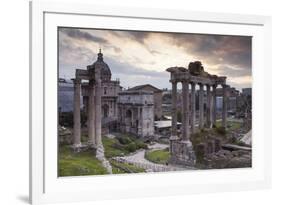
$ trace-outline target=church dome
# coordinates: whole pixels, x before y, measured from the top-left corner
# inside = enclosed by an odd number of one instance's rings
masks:
[[[103,55],[100,50],[98,54],[98,57],[96,63],[95,61],[91,67],[91,70],[92,68],[95,72],[96,69],[100,69],[101,76],[101,80],[104,81],[110,81],[111,79],[111,71],[109,67],[103,60]]]

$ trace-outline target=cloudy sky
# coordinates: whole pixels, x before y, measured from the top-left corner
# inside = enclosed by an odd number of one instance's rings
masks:
[[[227,76],[227,83],[239,89],[246,87],[251,87],[251,37],[211,35],[189,34],[126,31],[124,31],[66,28],[59,28],[59,77],[69,79],[74,77],[75,69],[86,69],[86,66],[96,61],[98,51],[101,46],[105,61],[111,69],[113,79],[119,78],[122,86],[126,88],[141,84],[149,83],[160,88],[170,88],[169,77],[169,73],[165,71],[168,67],[179,66],[187,67],[189,62],[198,60],[202,62],[205,70],[212,74]]]

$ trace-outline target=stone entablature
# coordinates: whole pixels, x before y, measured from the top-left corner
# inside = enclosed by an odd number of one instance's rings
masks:
[[[135,105],[133,104],[144,105],[154,105],[153,92],[147,91],[123,91],[119,93],[118,103],[126,104],[130,104]]]
[[[121,90],[120,82],[118,81],[111,81],[107,82],[102,82],[101,86],[102,90],[102,97],[118,97],[118,94]],[[89,84],[87,83],[82,83],[81,87],[82,89],[82,95],[85,96],[89,96]]]
[[[201,84],[208,85],[212,86],[220,84],[225,84],[226,78],[225,76],[219,77],[215,75],[209,75],[211,74],[203,75],[199,75],[195,76],[187,69],[183,67],[172,67],[167,69],[168,72],[172,73],[170,80],[172,82],[180,82],[188,80],[191,82],[198,84]]]

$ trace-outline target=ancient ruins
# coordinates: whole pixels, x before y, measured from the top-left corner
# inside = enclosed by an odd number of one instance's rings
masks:
[[[120,131],[124,133],[132,133],[138,136],[143,137],[149,137],[154,135],[154,104],[153,93],[148,91],[136,91],[130,90],[132,91],[123,91],[119,93],[118,104],[119,112],[118,123],[118,127],[120,127]]]
[[[100,50],[96,61],[85,69],[77,69],[73,81],[73,132],[72,148],[79,153],[83,148],[95,150],[96,158],[101,161],[108,173],[112,173],[111,164],[105,156],[105,152],[101,137],[111,133],[131,134],[142,140],[149,147],[156,147],[148,143],[153,142],[163,150],[168,148],[169,160],[164,164],[160,165],[145,161],[144,154],[149,152],[139,149],[135,156],[121,156],[110,158],[120,163],[124,161],[149,170],[180,170],[184,167],[188,169],[193,169],[198,161],[198,154],[208,158],[223,158],[227,155],[233,158],[239,153],[243,155],[247,166],[251,163],[250,152],[252,148],[223,143],[216,136],[208,136],[195,145],[191,140],[193,135],[200,134],[205,130],[209,131],[216,127],[217,123],[221,123],[220,127],[226,131],[228,115],[232,112],[238,112],[238,108],[244,105],[246,95],[240,95],[238,91],[226,84],[226,76],[212,75],[205,71],[200,61],[191,62],[187,67],[171,67],[165,70],[170,73],[170,81],[173,90],[167,90],[170,102],[168,110],[172,117],[166,120],[162,110],[163,104],[163,91],[149,84],[141,85],[126,89],[121,88],[119,80],[112,80],[110,67],[103,61],[103,55]],[[82,128],[87,131],[87,142],[81,143]],[[251,127],[251,116],[247,114],[247,120],[248,124],[247,132]],[[82,124],[81,113],[86,114],[86,123]],[[251,140],[251,132],[248,137],[243,140],[249,144]],[[160,138],[166,138],[165,145],[157,140]],[[143,155],[141,161],[133,161],[141,154]],[[218,112],[218,97],[222,103]],[[250,104],[244,109],[249,111],[251,108]],[[226,164],[228,160],[224,160],[223,166],[231,166]],[[232,153],[231,149],[240,150]],[[179,121],[178,117],[179,111],[181,116]],[[161,125],[164,131],[160,133]],[[61,133],[65,132],[61,127]]]
[[[190,140],[190,132],[195,133],[195,86],[199,85],[200,89],[199,96],[199,128],[203,128],[205,126],[209,128],[215,124],[216,120],[216,89],[219,84],[223,87],[223,103],[222,122],[222,126],[226,128],[226,121],[227,111],[226,102],[227,100],[226,91],[229,86],[226,83],[226,77],[224,76],[220,77],[215,75],[210,75],[209,73],[205,72],[201,62],[197,61],[189,64],[188,69],[181,67],[172,67],[167,69],[170,74],[170,81],[172,84],[172,127],[170,141],[171,163],[182,164],[191,166],[195,164],[195,156],[192,144]],[[177,98],[177,84],[182,83],[182,115],[183,113],[181,135],[178,134],[177,125],[177,108],[176,104]],[[207,95],[206,124],[204,121],[203,96],[205,86],[208,94]],[[189,95],[190,91],[188,90],[191,84],[191,94]]]

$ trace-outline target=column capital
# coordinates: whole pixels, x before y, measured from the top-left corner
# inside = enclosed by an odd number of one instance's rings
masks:
[[[201,87],[199,88],[203,88],[204,86],[204,84],[203,83],[199,83],[197,84]]]
[[[190,79],[185,79],[181,80],[182,85],[183,84],[185,83],[189,84],[190,83]]]
[[[190,81],[190,83],[193,87],[194,86],[198,83],[196,83],[192,81]]]

